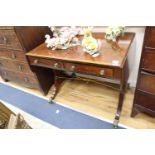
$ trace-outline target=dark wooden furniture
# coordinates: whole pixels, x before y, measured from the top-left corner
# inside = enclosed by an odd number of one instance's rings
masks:
[[[93,36],[101,41],[100,53],[101,52],[100,56],[99,56],[95,58],[92,57],[88,54],[83,52],[82,47],[80,46],[73,47],[66,50],[57,50],[53,51],[47,48],[45,43],[42,44],[36,48],[29,52],[27,54],[30,65],[35,67],[40,66],[53,69],[55,74],[55,79],[54,88],[52,94],[52,99],[54,98],[59,89],[60,84],[62,83],[64,79],[63,78],[59,78],[59,76],[64,77],[64,73],[67,71],[71,72],[73,77],[79,76],[82,75],[88,75],[92,77],[99,77],[119,85],[119,92],[120,90],[119,101],[118,106],[115,118],[114,125],[117,126],[120,115],[125,91],[127,83],[128,77],[128,60],[127,62],[128,51],[134,37],[134,33],[125,33],[124,37],[119,39],[118,43],[119,47],[119,48],[114,50],[111,45],[111,44],[107,42],[104,38],[104,34],[102,33],[94,33]]]
[[[144,40],[142,52],[139,69],[137,84],[135,94],[132,112],[131,116],[133,117],[139,112],[144,112],[153,116],[155,116],[155,27],[146,27]]]
[[[27,122],[27,120],[26,122],[24,118],[21,114],[13,115],[15,114],[11,114],[10,117],[9,121],[6,127],[6,129],[32,129],[32,128]]]
[[[22,115],[20,114],[15,114],[12,110],[7,107],[2,103],[0,101],[0,129],[31,129],[31,128],[24,119]]]
[[[15,117],[15,113],[12,111],[2,103],[0,101],[0,129],[5,129],[6,128],[9,121],[11,115],[14,115]]]
[[[22,26],[8,27],[4,26],[6,27],[0,27],[0,74],[2,78],[5,81],[9,81],[7,80],[13,81],[26,87],[33,88],[41,90],[43,94],[46,94],[48,91],[53,82],[52,75],[53,74],[52,70],[46,69],[37,69],[35,73],[32,72],[30,68],[26,58],[25,53],[31,50],[35,47],[44,42],[45,38],[44,37],[46,33],[51,33],[48,27],[44,27],[38,26],[40,27],[34,26]]]

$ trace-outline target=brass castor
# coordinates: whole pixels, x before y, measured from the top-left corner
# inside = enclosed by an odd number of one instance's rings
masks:
[[[50,97],[48,101],[49,103],[53,103],[53,97]]]
[[[113,125],[113,126],[116,130],[118,127],[118,120],[115,119]]]
[[[6,79],[3,79],[4,82],[8,82],[10,80]]]

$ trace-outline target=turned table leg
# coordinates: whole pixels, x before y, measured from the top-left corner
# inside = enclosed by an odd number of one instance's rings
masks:
[[[54,70],[54,85],[52,91],[50,99],[49,97],[49,102],[53,102],[52,101],[56,96],[58,92],[59,91],[61,86],[64,81],[66,76],[61,72],[63,71],[60,71]]]
[[[124,96],[126,92],[128,85],[127,81],[128,79],[129,74],[128,61],[126,61],[125,65],[121,71],[120,86],[119,101],[118,99],[117,113],[116,111],[114,122],[113,121],[114,128],[117,128],[118,126],[119,121],[121,114],[123,104],[124,98]]]
[[[113,124],[116,129],[118,126],[119,121],[121,114],[123,103],[125,94],[128,87],[128,84],[126,80],[124,81],[123,79],[121,86],[119,96],[117,110],[115,117],[114,122]]]
[[[113,124],[116,129],[118,126],[119,119],[121,114],[123,103],[125,93],[122,91],[121,91],[119,95],[119,98],[117,110]]]

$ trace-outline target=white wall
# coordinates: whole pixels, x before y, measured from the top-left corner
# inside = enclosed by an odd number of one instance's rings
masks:
[[[132,27],[126,27],[126,32],[134,32],[136,34],[135,37],[135,38],[129,52],[129,66],[130,70],[129,83],[131,87],[135,87],[136,85],[138,71],[140,58],[141,56],[142,47],[143,43],[145,27],[139,26],[134,26]],[[105,32],[105,31],[107,27],[95,27],[94,30],[94,32]]]

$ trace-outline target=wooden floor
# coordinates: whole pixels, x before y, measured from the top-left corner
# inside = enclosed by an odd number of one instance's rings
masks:
[[[58,94],[55,99],[55,101],[62,103],[73,108],[90,114],[104,119],[109,119],[107,120],[113,121],[116,111],[117,104],[118,100],[118,93],[117,91],[112,89],[105,86],[90,82],[79,81],[75,80],[66,80],[62,86]],[[130,116],[131,111],[132,107],[134,93],[130,90],[129,89],[125,96],[122,113],[120,120],[120,123],[129,127],[134,128],[155,128],[155,118],[154,118],[142,113],[139,113],[136,117],[132,118]],[[39,91],[31,89],[24,88],[27,91],[31,92],[38,95],[42,95]],[[24,87],[19,86],[13,82],[9,82],[7,83],[18,87],[22,88]],[[50,95],[50,90],[47,96],[44,96],[48,99]]]

